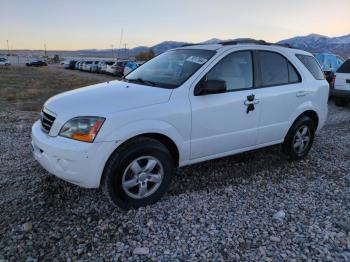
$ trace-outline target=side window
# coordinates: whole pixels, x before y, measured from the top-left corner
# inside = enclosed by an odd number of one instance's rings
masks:
[[[206,76],[206,80],[222,80],[226,82],[227,91],[246,89],[253,87],[253,72],[252,53],[249,51],[240,51],[228,55],[216,64],[209,72]]]
[[[263,86],[270,86],[283,84],[287,84],[289,81],[289,73],[288,62],[283,56],[273,52],[265,51],[259,51],[259,57],[261,69],[261,78]]]
[[[296,54],[296,56],[304,65],[313,76],[316,80],[323,80],[325,79],[323,71],[321,69],[319,64],[316,59],[312,56],[308,55]]]
[[[301,78],[299,74],[291,63],[288,62],[288,69],[289,79],[289,83],[294,83],[301,82]]]
[[[350,59],[347,60],[341,65],[337,71],[337,73],[350,73]]]

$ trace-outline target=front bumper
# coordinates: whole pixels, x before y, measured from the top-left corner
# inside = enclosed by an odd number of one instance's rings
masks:
[[[32,150],[35,158],[41,165],[44,169],[58,177],[71,183],[87,188],[95,188],[99,187],[101,178],[105,164],[117,145],[115,142],[106,142],[90,143],[82,142],[58,136],[52,137],[42,131],[40,121],[34,123],[32,130]]]
[[[350,99],[350,90],[333,89],[332,89],[331,90],[331,95],[334,97],[346,98]]]

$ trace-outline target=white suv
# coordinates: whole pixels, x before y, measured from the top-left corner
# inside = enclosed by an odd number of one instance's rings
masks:
[[[175,168],[281,143],[283,151],[292,161],[304,158],[312,147],[315,131],[322,128],[327,116],[328,85],[318,63],[311,53],[258,41],[254,42],[227,42],[220,44],[187,46],[165,52],[136,69],[121,81],[113,81],[71,91],[55,96],[45,103],[41,117],[32,127],[32,146],[35,157],[47,171],[67,181],[88,188],[102,187],[111,201],[118,206],[125,209],[138,207],[156,202],[167,190]]]
[[[348,105],[350,102],[350,58],[349,58],[341,65],[335,74],[333,78],[333,83],[331,91],[332,96],[334,97],[335,103],[338,106],[344,107]]]

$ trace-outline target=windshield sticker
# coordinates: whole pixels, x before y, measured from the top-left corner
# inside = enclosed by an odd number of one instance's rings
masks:
[[[201,65],[205,63],[206,61],[207,63],[207,59],[200,57],[195,56],[191,56],[187,58],[186,61],[192,62],[194,63],[201,64]]]

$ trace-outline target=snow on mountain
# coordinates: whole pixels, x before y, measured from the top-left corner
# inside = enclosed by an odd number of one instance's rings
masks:
[[[322,52],[335,53],[346,57],[350,55],[350,34],[348,35],[337,37],[331,37],[315,34],[311,34],[306,36],[299,36],[284,40],[277,42],[283,44],[288,44],[296,48],[302,49],[313,53],[318,52]]]
[[[331,39],[333,40],[331,42],[335,44],[350,44],[350,34],[342,36],[339,37],[335,37]]]
[[[350,56],[350,34],[342,36],[336,37],[330,37],[322,35],[316,34],[310,34],[306,36],[299,36],[279,41],[278,43],[283,44],[288,44],[294,47],[315,53],[316,52],[324,52],[335,53],[346,57]],[[141,46],[133,48],[129,50],[121,49],[122,50],[114,49],[115,54],[119,53],[122,55],[128,53],[131,55],[137,55],[138,53],[148,51],[151,47],[157,55],[168,50],[182,46],[190,42],[169,41],[165,41],[150,47],[145,46]],[[96,56],[100,55],[105,56],[112,56],[112,49],[100,50],[90,49],[92,50],[80,50],[81,55],[92,55]],[[215,44],[223,41],[234,40],[251,40],[248,38],[228,39],[224,40],[216,38],[213,38],[208,40],[201,42],[201,44]]]

